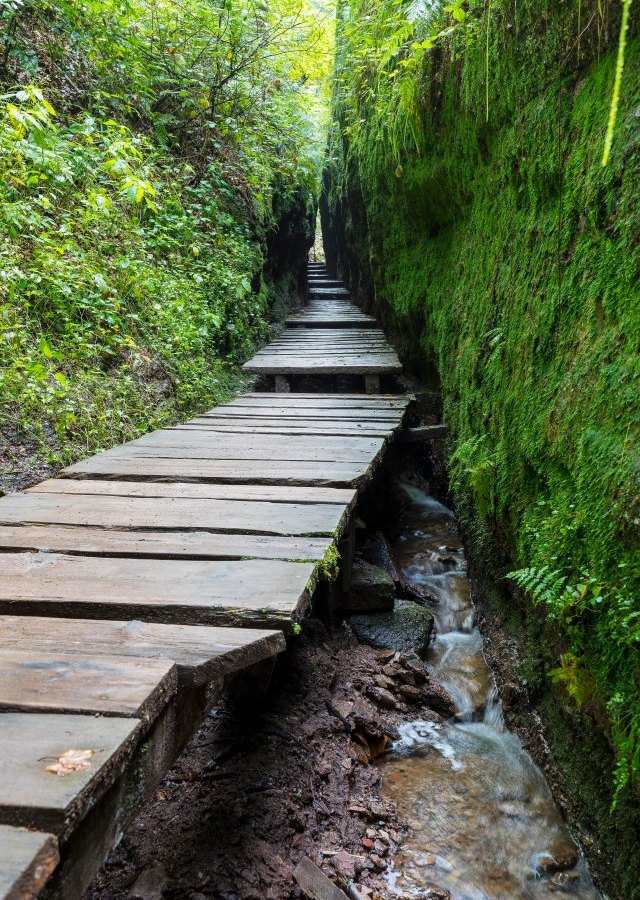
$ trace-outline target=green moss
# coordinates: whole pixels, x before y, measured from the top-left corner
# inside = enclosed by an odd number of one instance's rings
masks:
[[[316,566],[315,574],[320,578],[329,582],[333,582],[337,580],[340,568],[340,554],[335,544],[331,544],[327,550],[323,558]]]
[[[414,114],[420,153],[406,144],[399,161],[381,124],[402,88],[381,91],[375,110],[358,109],[353,92],[364,75],[356,72],[335,105],[341,124],[352,122],[357,111],[362,120],[345,141],[333,137],[323,208],[330,266],[339,268],[365,301],[373,295],[387,327],[395,330],[408,360],[425,372],[438,368],[455,457],[454,486],[466,532],[495,581],[517,566],[557,570],[562,588],[507,616],[525,632],[532,647],[522,676],[556,709],[560,689],[547,678],[565,652],[578,663],[563,674],[581,682],[567,685],[588,709],[599,710],[597,722],[563,695],[576,717],[572,734],[589,747],[588,730],[601,727],[587,782],[600,797],[593,828],[611,855],[608,877],[625,898],[634,896],[630,876],[640,861],[626,857],[633,789],[622,789],[626,811],[607,812],[614,793],[610,739],[616,747],[619,786],[634,766],[640,775],[639,553],[640,459],[638,392],[640,385],[640,206],[637,189],[640,173],[640,42],[633,36],[628,46],[620,109],[610,164],[600,166],[615,64],[615,23],[607,45],[596,18],[581,38],[580,60],[576,52],[576,7],[554,2],[528,4],[514,24],[512,5],[495,1],[489,37],[489,124],[485,123],[484,24],[454,65],[447,50],[433,55],[413,78],[421,100]],[[559,729],[556,749],[574,786],[585,784],[588,750],[581,765],[569,765],[570,750]],[[591,5],[583,3],[583,22],[590,21]],[[553,727],[563,716],[548,714]]]

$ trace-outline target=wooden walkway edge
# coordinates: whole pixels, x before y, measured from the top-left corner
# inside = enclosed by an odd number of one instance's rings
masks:
[[[348,557],[352,544],[353,512],[359,491],[371,481],[389,444],[403,426],[409,395],[318,392],[249,393],[174,427],[162,429],[72,465],[56,478],[0,500],[0,891],[0,898],[42,896],[77,900],[126,825],[173,762],[225,685],[270,665],[309,608],[316,585],[327,577],[340,550]],[[290,317],[286,332],[245,367],[249,372],[375,375],[399,372],[400,363],[375,323],[348,302],[341,286],[320,278],[306,310]]]

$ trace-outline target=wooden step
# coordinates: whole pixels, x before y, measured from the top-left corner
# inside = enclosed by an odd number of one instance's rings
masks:
[[[115,495],[88,492],[83,494],[45,492],[13,495],[0,499],[0,525],[37,524],[78,525],[106,528],[188,531],[293,536],[341,536],[345,514],[345,504],[300,504],[259,501],[215,499],[197,499],[186,497],[154,497]],[[185,453],[192,452],[185,439]],[[178,434],[189,436],[189,430]]]
[[[78,824],[122,772],[132,756],[142,730],[142,722],[134,718],[102,717],[65,714],[7,712],[0,714],[0,824],[24,826],[66,837]],[[86,760],[86,768],[74,770],[61,777],[46,768],[71,750],[92,751]]]
[[[0,900],[33,900],[40,895],[59,862],[58,843],[55,835],[0,824]]]
[[[140,619],[150,622],[290,629],[306,611],[315,581],[315,564],[280,560],[202,561],[159,559],[87,557],[56,553],[6,553],[2,555],[2,568],[0,572],[0,613],[30,615],[108,619]]]
[[[177,691],[177,669],[171,660],[133,658],[114,655],[94,655],[91,649],[92,638],[88,635],[83,651],[70,654],[61,651],[59,646],[51,646],[45,650],[31,642],[18,649],[3,642],[0,652],[0,711],[11,710],[28,712],[82,713],[92,715],[136,717],[146,723],[153,722]]]
[[[1,615],[0,620],[0,643],[5,651],[31,653],[35,656],[54,652],[85,657],[89,647],[92,655],[99,659],[117,657],[122,660],[148,663],[152,671],[157,664],[176,667],[179,684],[198,686],[232,674],[278,654],[286,648],[282,631],[160,624],[138,621],[119,621]]]
[[[126,529],[69,525],[20,525],[0,527],[0,550],[25,550],[68,553],[75,555],[173,559],[212,560],[275,559],[294,561],[322,561],[335,539],[328,537],[298,537],[246,534],[229,534],[205,531]]]

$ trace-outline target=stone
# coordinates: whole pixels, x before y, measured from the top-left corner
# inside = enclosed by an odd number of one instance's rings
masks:
[[[353,564],[350,589],[343,601],[343,609],[350,611],[357,611],[378,612],[392,610],[395,602],[395,586],[392,578],[385,570],[361,559],[356,559]]]
[[[356,876],[355,865],[355,860],[353,855],[343,851],[341,851],[332,858],[333,865],[337,873],[344,878],[352,880]]]
[[[563,871],[554,873],[551,878],[551,883],[556,886],[562,888],[569,887],[580,880],[580,876],[578,872],[572,871]]]
[[[400,684],[397,688],[399,694],[409,703],[419,703],[422,699],[424,695],[422,690],[416,686],[405,684]]]
[[[401,580],[386,537],[380,532],[376,532],[365,540],[362,544],[359,551],[366,561],[385,570],[390,576],[395,584],[399,584]]]
[[[553,853],[543,853],[537,861],[536,869],[540,872],[547,874],[553,873],[573,868],[577,864],[579,857],[578,851],[576,847],[572,845],[555,847]]]
[[[434,620],[433,615],[426,609],[411,601],[397,600],[394,609],[388,612],[383,612],[352,615],[346,618],[350,628],[361,642],[377,648],[386,649],[394,648],[399,651],[414,651],[418,656],[425,653],[432,635]],[[388,667],[384,666],[383,673],[389,675]]]
[[[374,675],[374,681],[376,685],[387,690],[391,690],[395,687],[393,679],[387,676],[382,674]]]
[[[397,709],[397,703],[394,697],[388,690],[377,686],[368,688],[367,692],[367,696],[376,703],[384,708],[393,709]]]
[[[428,708],[442,715],[447,718],[453,717],[456,712],[455,701],[445,688],[431,681],[423,685],[421,689],[422,701]]]

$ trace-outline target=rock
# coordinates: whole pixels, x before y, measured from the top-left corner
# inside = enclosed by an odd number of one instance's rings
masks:
[[[351,880],[355,878],[356,873],[355,868],[355,860],[353,855],[343,851],[341,851],[333,857],[332,862],[336,872],[344,878]]]
[[[373,853],[368,857],[373,864],[375,871],[381,872],[385,870],[387,866],[387,864],[381,857],[374,853]]]
[[[384,708],[393,709],[397,709],[397,702],[391,693],[387,690],[376,686],[367,688],[367,696],[376,703]]]
[[[378,651],[375,655],[376,659],[383,663],[387,663],[395,656],[397,651],[393,649],[383,649],[385,650]]]
[[[360,547],[359,551],[367,562],[381,568],[388,573],[396,585],[400,583],[401,579],[391,553],[390,547],[384,534],[380,532],[376,532],[365,540]]]
[[[394,679],[399,677],[402,671],[398,666],[392,663],[387,663],[383,668],[383,674],[390,679]]]
[[[431,709],[440,714],[448,718],[454,716],[456,711],[455,702],[449,693],[441,686],[433,682],[428,682],[420,689],[422,697],[422,702]]]
[[[394,648],[399,651],[414,651],[417,655],[425,652],[431,638],[434,620],[432,614],[424,608],[410,601],[397,600],[393,611],[348,616],[347,622],[356,636],[361,642],[375,647],[387,649]],[[383,670],[384,674],[389,674],[386,665]]]
[[[418,687],[406,684],[400,684],[397,688],[399,694],[409,703],[418,703],[422,700],[424,695],[422,690]]]
[[[392,578],[385,570],[360,559],[356,559],[353,564],[350,589],[343,602],[343,609],[350,611],[356,611],[379,612],[393,609],[395,598],[395,586]]]
[[[563,871],[554,873],[551,878],[551,883],[556,886],[562,888],[569,887],[581,879],[578,872],[572,871]]]
[[[564,845],[553,848],[553,853],[547,852],[541,854],[537,861],[536,869],[540,872],[548,874],[557,872],[573,868],[577,863],[579,858],[578,849],[573,845],[568,844]]]
[[[412,674],[415,679],[415,683],[422,684],[427,681],[427,674],[424,662],[418,657],[416,653],[406,653],[401,655],[399,663],[403,668]]]
[[[382,674],[374,675],[374,680],[377,686],[381,687],[387,690],[393,689],[395,685],[393,680],[387,676]]]
[[[393,809],[392,805],[384,801],[378,800],[369,801],[369,810],[374,818],[384,820],[390,818],[393,813]]]
[[[151,866],[143,870],[138,876],[131,889],[131,897],[135,897],[138,900],[161,900],[162,895],[167,882],[167,874],[163,866],[158,862],[154,862]]]

